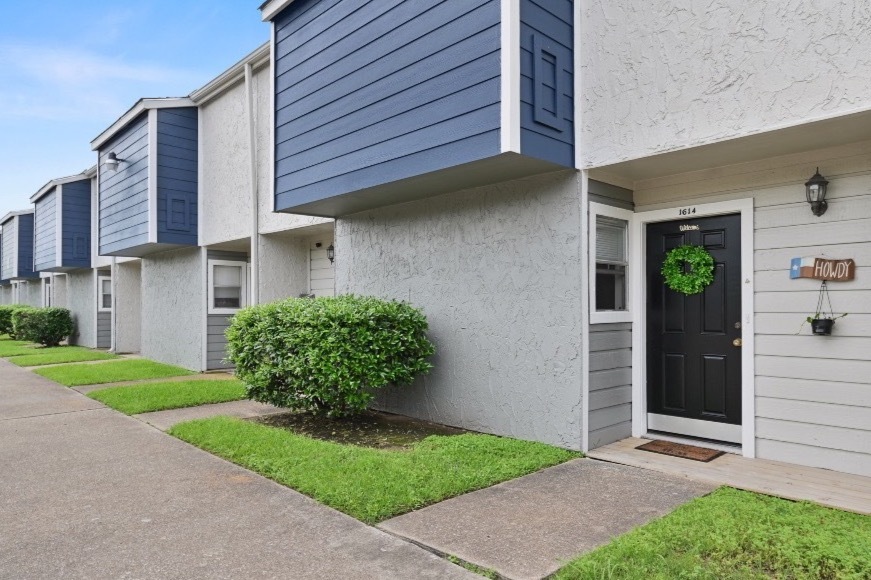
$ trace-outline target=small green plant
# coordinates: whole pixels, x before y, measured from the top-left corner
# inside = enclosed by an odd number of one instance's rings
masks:
[[[13,326],[13,314],[20,310],[26,310],[33,309],[32,307],[24,305],[5,305],[0,307],[0,334],[8,334],[10,339],[16,339]]]
[[[282,407],[325,414],[331,417],[347,416],[365,410],[373,398],[375,390],[390,385],[410,384],[416,376],[429,372],[432,366],[427,360],[434,352],[434,345],[426,338],[427,322],[422,312],[406,303],[348,295],[338,297],[298,298],[247,308],[235,315],[226,333],[228,341],[228,359],[236,366],[236,374],[248,387],[248,398]]]
[[[832,308],[830,296],[828,292],[827,281],[822,281],[819,293],[818,302],[815,313],[806,317],[802,323],[797,334],[801,333],[805,323],[811,324],[813,334],[827,336],[831,334],[835,321],[848,315],[848,313],[844,313],[838,316],[835,316]],[[824,302],[828,302],[828,312],[824,308]]]
[[[21,308],[13,312],[12,316],[13,334],[18,338],[41,344],[45,346],[57,346],[72,334],[74,326],[69,309],[49,307],[50,308]]]

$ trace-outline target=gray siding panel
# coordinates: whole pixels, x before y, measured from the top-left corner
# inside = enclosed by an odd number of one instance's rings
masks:
[[[500,2],[490,0],[477,4],[412,0],[376,3],[353,0],[345,2],[298,0],[276,18],[276,130],[276,203],[279,210],[497,155],[499,151],[499,82],[493,82],[500,74]]]
[[[629,210],[634,210],[633,191],[596,180],[589,180],[588,185],[590,201]]]
[[[34,260],[37,270],[43,270],[57,267],[56,249],[57,229],[56,212],[58,211],[57,204],[57,187],[55,189],[38,200],[34,205]]]
[[[590,325],[589,339],[590,343],[589,398],[589,448],[593,449],[631,436],[631,404],[632,400],[631,373],[631,323],[616,323]]]
[[[13,218],[2,224],[2,253],[0,253],[0,279],[4,280],[8,280],[15,277],[15,258],[17,234],[17,221]]]
[[[99,244],[100,254],[109,254],[119,252],[148,242],[148,222],[149,218],[148,195],[148,116],[146,112],[112,139],[103,145],[99,152],[100,182],[99,213]],[[106,158],[112,151],[122,162],[117,172],[110,172],[102,169]]]
[[[97,348],[110,348],[111,344],[111,312],[97,312]]]
[[[17,276],[29,278],[38,278],[38,270],[34,270],[33,265],[34,249],[33,244],[34,222],[34,214],[25,214],[17,217],[18,227],[17,247],[19,259]]]

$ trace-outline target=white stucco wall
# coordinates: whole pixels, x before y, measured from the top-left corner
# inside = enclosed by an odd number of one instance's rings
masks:
[[[871,91],[871,36],[868,32],[871,4],[863,0],[820,2],[816,0],[786,0],[775,2],[664,0],[582,0],[581,37],[582,135],[584,167],[593,167],[743,135],[868,108]]]
[[[51,283],[53,287],[52,292],[54,306],[64,308],[68,308],[68,287],[67,276],[63,273],[54,275]]]
[[[141,349],[142,311],[142,273],[141,262],[138,258],[133,260],[117,261],[112,272],[115,290],[114,303],[114,347],[116,352],[123,353],[138,353]]]
[[[67,305],[75,321],[76,331],[70,343],[90,347],[96,347],[95,324],[96,301],[95,278],[93,270],[79,270],[66,274],[66,283]]]
[[[12,295],[11,285],[0,286],[0,304],[7,305],[11,303]]]
[[[754,260],[756,452],[758,457],[871,476],[871,254],[871,141],[778,158],[637,182],[634,194],[637,211],[678,207],[733,199],[754,198]],[[815,311],[820,281],[788,278],[791,258],[824,256],[835,259],[853,258],[856,263],[855,281],[829,283],[832,306],[837,314],[848,312],[848,316],[836,322],[832,337],[813,336],[803,320]],[[821,217],[814,216],[805,198],[804,183],[818,167],[828,180],[828,211]]]
[[[276,234],[260,236],[260,303],[266,303],[290,297],[295,297],[308,292],[308,262],[309,256],[307,239],[303,237],[294,237]]]
[[[204,311],[203,305],[202,254],[199,248],[185,248],[151,255],[142,259],[142,333],[141,352],[143,356],[162,362],[181,366],[193,370],[202,370],[203,315]]]
[[[34,279],[26,282],[23,281],[19,283],[19,304],[29,305],[35,307],[42,307],[42,297],[41,280],[37,279]]]
[[[250,182],[249,139],[246,108],[246,89],[243,81],[200,108],[202,132],[200,139],[203,165],[201,191],[203,197],[200,218],[202,246],[250,237],[252,228]],[[254,73],[257,126],[256,142],[258,165],[260,232],[275,232],[327,222],[331,220],[286,214],[272,214],[271,159],[270,67],[265,66]]]
[[[336,221],[336,291],[400,299],[422,308],[430,323],[430,336],[437,346],[433,372],[411,387],[390,391],[379,402],[385,409],[475,430],[546,442],[576,449],[581,446],[581,307],[579,282],[582,278],[580,222],[580,175],[573,172],[563,172],[445,195],[421,201],[366,212]]]

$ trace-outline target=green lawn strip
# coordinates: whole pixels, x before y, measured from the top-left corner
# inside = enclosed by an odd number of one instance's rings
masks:
[[[192,372],[179,367],[164,364],[144,359],[128,359],[95,364],[73,364],[37,369],[33,372],[67,386],[75,386],[161,378],[180,376],[193,374]]]
[[[8,340],[3,340],[0,344],[0,357],[7,357],[32,354],[40,348],[39,346],[26,341]]]
[[[321,502],[367,523],[374,523],[444,499],[511,479],[575,458],[579,454],[543,444],[479,434],[428,437],[409,450],[399,451],[379,450],[312,439],[284,430],[227,417],[217,417],[183,423],[170,428],[170,434],[308,495]]]
[[[836,510],[805,502],[795,502],[728,488],[720,488],[711,494],[688,503],[666,516],[621,536],[611,543],[570,563],[554,577],[561,580],[613,578],[646,580],[653,579],[697,578],[714,579],[736,578],[871,579],[871,517]]]
[[[41,349],[33,349],[30,354],[20,355],[10,358],[10,362],[19,366],[26,367],[52,364],[99,360],[108,360],[118,358],[115,354],[79,347],[68,346],[66,347],[57,347]]]
[[[144,384],[139,386],[112,387],[91,392],[86,395],[107,405],[129,415],[149,412],[240,400],[246,397],[245,386],[239,380],[194,380]]]

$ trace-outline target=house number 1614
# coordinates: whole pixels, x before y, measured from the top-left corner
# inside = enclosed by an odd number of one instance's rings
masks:
[[[679,215],[682,216],[691,215],[696,213],[696,208],[694,207],[689,207],[687,208],[680,208],[678,211]]]

